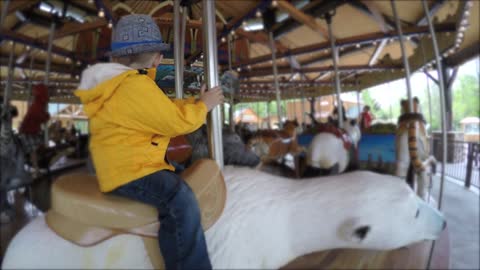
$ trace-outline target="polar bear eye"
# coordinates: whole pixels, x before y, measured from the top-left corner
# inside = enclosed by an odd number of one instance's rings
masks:
[[[420,213],[420,211],[418,208],[416,212],[415,218],[419,218],[418,217]]]
[[[354,235],[360,240],[362,240],[366,237],[370,230],[370,226],[366,225],[368,226],[363,226],[359,227],[354,231]]]

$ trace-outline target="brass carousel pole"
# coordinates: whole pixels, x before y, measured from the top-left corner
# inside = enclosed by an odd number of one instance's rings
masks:
[[[305,96],[304,89],[302,86],[301,91],[302,98],[301,103],[302,119],[302,125],[305,126],[306,124],[306,118],[305,113],[306,115],[305,104],[305,98],[306,100]]]
[[[338,55],[338,48],[336,47],[335,40],[332,29],[332,19],[331,14],[328,13],[324,15],[328,26],[328,30],[331,48],[335,75],[335,86],[337,102],[338,123],[340,128],[344,127],[343,126],[343,108],[340,95],[341,95],[341,88],[338,68],[338,64],[339,60]]]
[[[276,49],[274,40],[273,33],[272,31],[269,31],[270,48],[272,53],[272,65],[273,69],[274,83],[276,95],[277,113],[278,121],[278,125],[279,129],[283,128],[282,118],[281,107],[281,99],[279,86],[278,79],[278,73],[276,59]]]
[[[14,73],[14,56],[16,43],[14,42],[13,41],[11,50],[9,55],[8,68],[7,81],[3,97],[4,98],[3,102],[4,114],[5,112],[9,113],[10,110],[6,109],[8,108],[12,92],[12,85]]]
[[[216,16],[215,11],[215,1],[211,0],[203,0],[203,20],[204,42],[204,49],[205,53],[204,62],[204,69],[206,73],[206,80],[208,89],[219,85],[218,70],[217,40],[216,31],[216,24],[215,20]],[[211,158],[215,159],[221,169],[223,169],[224,165],[223,152],[222,131],[221,114],[220,109],[217,105],[209,114],[208,121],[209,152]]]
[[[50,27],[49,36],[47,50],[47,56],[46,61],[45,74],[43,83],[48,90],[49,88],[49,97],[50,95],[49,81],[51,62],[52,55],[51,57],[52,50],[53,40],[55,29],[56,26],[54,21],[53,20]],[[49,147],[48,146],[49,139],[48,128],[48,121],[47,121],[44,126],[44,140],[45,146]],[[48,110],[48,103],[46,109]]]
[[[180,12],[181,7],[180,6],[180,1],[174,1],[174,54],[175,76],[175,94],[177,99],[183,98],[183,69],[182,60],[184,56],[184,52],[182,50],[183,46],[182,45],[182,36],[186,35],[182,31],[183,29],[182,24],[182,20]]]
[[[27,92],[28,96],[27,100],[28,106],[30,106],[32,101],[32,96],[33,72],[34,54],[33,49],[31,49],[30,54],[30,61],[29,68],[30,70],[29,75],[28,90]]]
[[[235,130],[234,119],[233,120],[234,108],[234,94],[233,90],[230,94],[230,98],[229,115],[229,127],[232,132],[236,131]],[[231,34],[228,34],[227,39],[227,45],[228,61],[228,65],[230,72],[232,69],[232,55],[231,57],[232,49],[232,38]]]

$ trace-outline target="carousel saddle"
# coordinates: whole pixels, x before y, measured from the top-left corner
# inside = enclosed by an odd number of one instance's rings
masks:
[[[91,246],[116,235],[123,234],[133,234],[148,238],[156,238],[160,224],[157,219],[158,213],[154,207],[122,197],[100,192],[95,176],[77,173],[62,176],[54,182],[52,188],[51,209],[46,216],[47,225],[60,236],[78,245],[85,246]],[[214,160],[199,160],[182,173],[182,177],[192,189],[196,196],[201,210],[203,228],[206,230],[216,222],[222,213],[226,199],[226,188],[222,173]]]

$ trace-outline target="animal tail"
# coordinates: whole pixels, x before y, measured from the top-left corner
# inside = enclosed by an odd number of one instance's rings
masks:
[[[425,169],[425,165],[420,159],[418,156],[417,133],[417,126],[416,121],[411,121],[408,125],[408,144],[409,154],[412,166],[415,171],[424,171]]]

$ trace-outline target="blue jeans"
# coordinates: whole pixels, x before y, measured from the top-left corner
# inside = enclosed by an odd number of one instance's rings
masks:
[[[212,268],[209,258],[203,230],[201,224],[201,214],[194,194],[188,185],[178,175],[173,172],[165,170],[161,170],[124,185],[111,192],[113,194],[122,196],[154,206],[158,209],[158,218],[161,224],[158,234],[158,239],[161,253],[164,259],[166,269],[210,269]]]

